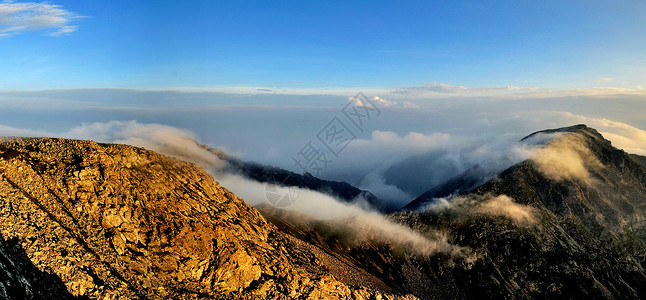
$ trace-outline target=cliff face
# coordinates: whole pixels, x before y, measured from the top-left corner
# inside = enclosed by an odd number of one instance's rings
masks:
[[[17,241],[31,262],[40,270],[58,277],[70,293],[76,296],[85,295],[93,299],[165,299],[178,298],[285,299],[290,297],[344,299],[369,297],[381,294],[358,288],[350,288],[331,277],[312,254],[286,237],[270,224],[253,208],[219,185],[205,172],[194,165],[135,147],[58,139],[6,139],[0,143],[0,231],[5,238]]]

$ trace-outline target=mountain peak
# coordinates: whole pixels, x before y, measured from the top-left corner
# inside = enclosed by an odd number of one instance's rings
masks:
[[[521,139],[520,141],[526,141],[539,136],[546,135],[562,133],[583,133],[590,136],[593,136],[602,140],[605,140],[601,134],[595,129],[588,126],[584,124],[579,124],[570,126],[553,129],[549,129],[537,131]]]

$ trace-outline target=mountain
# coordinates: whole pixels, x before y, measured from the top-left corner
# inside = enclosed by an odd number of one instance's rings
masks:
[[[646,299],[646,226],[644,219],[646,204],[646,169],[623,151],[615,148],[595,130],[583,125],[538,132],[527,138],[540,141],[541,146],[532,158],[515,165],[477,186],[458,192],[456,196],[441,200],[425,211],[402,211],[386,216],[389,220],[413,230],[437,246],[431,253],[415,252],[412,245],[401,250],[395,241],[379,241],[375,238],[357,239],[344,228],[349,224],[357,224],[351,219],[336,221],[314,220],[272,208],[260,208],[263,215],[285,233],[316,247],[334,273],[347,274],[375,287],[383,285],[398,293],[411,293],[421,299],[570,299],[575,298],[598,299]]]
[[[584,125],[536,132],[523,140],[539,136],[548,137],[533,158],[522,162],[502,172],[495,178],[469,191],[463,191],[446,203],[437,202],[438,208],[423,212],[401,212],[392,217],[418,230],[445,230],[451,237],[450,242],[472,249],[479,255],[473,267],[486,270],[483,274],[468,278],[472,285],[459,290],[474,289],[486,297],[519,298],[555,298],[638,299],[646,297],[646,222],[646,169],[624,151],[615,148],[595,130]],[[448,268],[457,281],[463,280],[465,274],[461,268]]]
[[[456,176],[438,185],[423,193],[415,199],[404,206],[402,210],[416,210],[432,204],[439,198],[443,198],[469,191],[477,187],[486,183],[499,175],[490,171],[484,170],[477,165],[463,173]],[[605,141],[599,133],[583,124],[555,129],[548,129],[535,132],[521,139],[520,142],[529,145],[543,145],[547,143],[556,136],[568,133],[579,133],[588,132]],[[630,157],[643,165],[646,164],[646,157],[629,154]]]
[[[636,157],[616,148],[594,129],[581,125],[533,133],[528,139],[538,144],[530,159],[514,165],[475,187],[460,187],[451,196],[429,202],[426,210],[402,211],[385,215],[373,212],[336,219],[318,219],[264,204],[254,208],[221,187],[201,167],[139,148],[61,139],[8,139],[0,142],[0,292],[15,300],[52,292],[66,300],[72,297],[134,299],[571,299],[646,299],[646,169]]]
[[[25,299],[86,297],[92,299],[284,299],[296,297],[307,299],[335,299],[414,298],[381,293],[373,289],[343,284],[334,278],[315,255],[302,243],[281,232],[255,209],[222,187],[202,169],[192,164],[135,147],[73,140],[38,138],[0,140],[0,232],[3,237],[0,244],[0,296],[11,299]]]
[[[206,146],[201,146],[228,163],[226,171],[231,173],[238,174],[253,180],[265,183],[269,183],[287,187],[296,187],[308,189],[330,195],[336,198],[349,203],[360,201],[372,208],[382,212],[392,211],[396,207],[392,207],[387,203],[368,191],[357,188],[345,182],[333,181],[318,178],[309,173],[299,174],[277,167],[264,165],[253,162],[244,161],[228,155],[220,150],[211,148]]]
[[[485,183],[493,177],[476,166],[459,175],[454,177],[443,183],[425,192],[412,201],[405,205],[402,209],[405,210],[415,210],[420,209],[427,205],[434,203],[435,199],[448,197],[457,193],[471,190],[472,189]]]

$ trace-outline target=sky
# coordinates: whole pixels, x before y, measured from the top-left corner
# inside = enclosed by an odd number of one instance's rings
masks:
[[[584,123],[596,128],[617,146],[631,153],[646,154],[646,1],[150,1],[60,1],[36,2],[0,0],[0,136],[57,136],[111,142],[140,140],[150,136],[190,138],[245,159],[278,166],[301,173],[292,159],[336,117],[354,129],[343,110],[348,104],[357,105],[355,96],[360,91],[382,112],[355,133],[355,139],[319,174],[321,178],[347,181],[387,199],[406,202],[428,189],[477,165],[500,169],[527,156],[515,143],[533,131]]]
[[[118,88],[151,89],[178,87],[219,88],[249,86],[312,89],[394,88],[428,82],[438,82],[455,86],[507,86],[551,88],[587,88],[598,86],[633,88],[646,85],[646,59],[643,54],[646,49],[646,4],[642,1],[257,1],[63,1],[42,2],[4,1],[0,3],[0,64],[4,71],[0,76],[0,89],[36,90],[70,88]]]

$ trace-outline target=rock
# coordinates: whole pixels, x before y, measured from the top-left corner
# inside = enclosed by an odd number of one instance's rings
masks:
[[[56,278],[59,299],[70,298],[60,287],[65,285],[72,295],[101,299],[284,299],[289,295],[306,299],[352,299],[355,291],[364,291],[368,296],[382,293],[359,287],[349,287],[333,279],[307,250],[290,242],[286,236],[261,216],[259,212],[219,185],[210,175],[195,165],[136,147],[61,139],[21,138],[0,141],[0,234],[18,242],[35,268],[26,271],[28,276],[40,276],[36,269],[47,270]],[[0,277],[0,294],[9,292],[8,283],[18,287],[22,293],[39,293],[39,289],[32,284],[38,280],[15,281],[17,276],[26,272],[3,267],[12,277]]]

